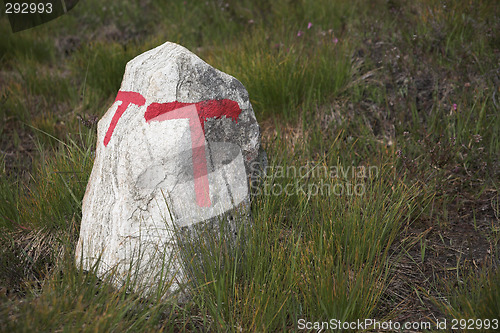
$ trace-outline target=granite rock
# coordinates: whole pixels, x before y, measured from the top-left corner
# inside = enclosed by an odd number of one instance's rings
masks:
[[[171,292],[181,289],[191,278],[185,253],[197,253],[181,251],[182,247],[203,242],[207,232],[228,237],[223,240],[236,244],[238,234],[250,224],[251,184],[257,181],[259,169],[265,165],[266,158],[260,144],[260,131],[246,89],[237,79],[214,68],[180,45],[168,42],[134,58],[127,64],[120,90],[115,101],[98,123],[98,138],[94,164],[83,201],[81,230],[76,250],[77,265],[82,265],[86,271],[94,268],[97,275],[103,277],[112,272],[118,286],[132,273],[137,280],[135,288],[145,291],[152,290],[164,281],[173,281],[167,289]]]

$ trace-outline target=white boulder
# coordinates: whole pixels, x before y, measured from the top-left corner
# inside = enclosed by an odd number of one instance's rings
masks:
[[[83,201],[80,235],[76,250],[77,265],[82,265],[86,271],[96,265],[96,273],[103,277],[112,272],[117,285],[122,283],[130,273],[135,274],[136,288],[147,291],[166,281],[172,281],[169,291],[177,291],[188,279],[184,259],[178,252],[180,243],[197,241],[191,238],[182,238],[188,235],[198,237],[195,231],[206,226],[217,231],[220,223],[227,220],[228,232],[234,236],[244,224],[250,222],[250,184],[258,174],[256,168],[265,163],[265,155],[260,146],[260,131],[246,90],[238,80],[213,68],[182,46],[168,42],[136,57],[127,64],[120,90],[115,101],[98,123],[98,139],[94,164]]]

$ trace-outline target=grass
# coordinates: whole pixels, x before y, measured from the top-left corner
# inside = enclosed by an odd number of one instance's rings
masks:
[[[499,5],[494,1],[336,1],[261,1],[117,2],[104,5],[95,0],[80,2],[69,14],[41,26],[12,35],[5,13],[0,16],[0,262],[0,327],[2,331],[299,331],[298,321],[353,321],[369,318],[402,322],[462,319],[500,318],[498,307],[499,201],[499,124],[498,55]],[[170,281],[163,281],[149,297],[134,292],[134,276],[121,288],[113,288],[113,276],[103,279],[75,267],[73,258],[81,219],[81,203],[94,159],[96,123],[116,96],[127,60],[168,40],[184,45],[212,65],[238,78],[246,87],[263,132],[263,142],[271,166],[252,204],[253,226],[244,233],[245,245],[234,250],[219,237],[195,244],[202,261],[186,261],[193,282],[191,299],[181,300],[163,295]],[[290,174],[285,171],[307,166],[308,174]]]
[[[289,31],[274,36],[274,40],[266,41],[266,31],[258,28],[252,28],[250,38],[235,45],[231,44],[213,51],[206,59],[234,77],[238,77],[252,94],[251,100],[256,109],[264,117],[279,114],[290,120],[297,118],[296,108],[301,108],[307,110],[313,105],[321,103],[334,96],[339,94],[346,85],[349,77],[351,68],[349,59],[345,57],[347,50],[346,45],[338,45],[332,42],[332,34],[314,29],[299,37]]]

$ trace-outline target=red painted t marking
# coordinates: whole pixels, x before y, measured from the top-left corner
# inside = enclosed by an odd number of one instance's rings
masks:
[[[112,118],[110,125],[105,135],[104,140],[104,146],[107,146],[110,140],[114,130],[120,118],[126,110],[131,103],[141,106],[145,104],[145,98],[140,94],[135,92],[123,91],[119,91],[115,100],[116,101],[123,101],[118,107],[115,113]]]
[[[207,165],[205,150],[204,122],[209,118],[219,118],[223,115],[237,122],[239,116],[241,111],[237,102],[230,100],[224,99],[222,100],[209,100],[197,103],[182,103],[178,102],[164,103],[151,103],[148,107],[145,113],[145,118],[146,122],[157,121],[162,121],[176,119],[189,119],[192,145],[194,182],[196,198],[198,206],[203,207],[209,207],[211,203],[209,195],[209,189]]]
[[[237,123],[241,110],[237,102],[227,99],[222,99],[220,100],[208,100],[196,103],[182,103],[177,101],[168,103],[152,103],[147,109],[144,116],[147,122],[160,115],[193,104],[196,106],[200,123],[204,132],[205,132],[204,127],[205,121],[210,118],[220,118],[223,116],[230,118]]]

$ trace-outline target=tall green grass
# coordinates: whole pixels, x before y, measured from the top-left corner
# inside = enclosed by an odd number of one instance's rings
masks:
[[[95,141],[95,134],[84,128],[80,135],[72,137],[68,136],[65,142],[53,137],[60,144],[55,153],[49,155],[40,142],[38,147],[40,158],[32,174],[30,183],[26,186],[17,186],[9,181],[12,179],[5,175],[0,180],[2,188],[2,196],[8,200],[0,202],[0,209],[2,216],[0,227],[10,229],[21,227],[30,230],[42,229],[57,230],[67,228],[75,217],[78,221],[81,214],[81,203],[93,162],[92,152]],[[12,209],[14,201],[17,209]]]
[[[494,272],[483,271],[478,274],[470,273],[464,275],[463,280],[458,283],[458,286],[445,283],[446,295],[441,299],[434,299],[435,303],[446,313],[453,318],[460,320],[466,320],[466,325],[460,324],[461,328],[466,327],[470,324],[470,319],[480,319],[483,321],[489,318],[491,327],[495,324],[490,321],[494,319],[498,320],[500,315],[500,289],[499,291],[500,274],[498,271]],[[485,322],[482,322],[479,329],[483,329],[488,332],[491,329],[486,329]],[[477,327],[475,322],[473,327]]]
[[[345,87],[350,78],[349,47],[343,43],[335,43],[331,34],[325,33],[324,37],[316,27],[312,28],[298,37],[297,30],[287,29],[267,40],[265,28],[256,27],[251,30],[251,36],[241,41],[226,44],[211,52],[207,58],[208,62],[238,78],[247,88],[251,97],[251,102],[260,117],[282,116],[286,119],[297,119],[297,108],[302,108],[304,112],[312,112],[313,107],[321,104],[338,95]]]
[[[241,330],[246,331],[283,331],[296,329],[298,318],[309,318],[327,321],[332,318],[347,321],[372,317],[391,274],[388,252],[398,232],[407,224],[414,209],[415,190],[409,190],[402,184],[395,183],[387,169],[371,179],[333,179],[329,177],[310,174],[299,179],[289,176],[280,177],[276,165],[266,177],[253,211],[254,225],[244,237],[246,245],[240,254],[228,252],[227,246],[219,244],[216,254],[209,250],[214,246],[208,241],[198,246],[207,250],[199,250],[205,263],[204,270],[196,270],[195,279],[200,286],[194,300],[215,321],[217,329],[225,331]],[[364,189],[363,195],[326,195],[327,187],[346,186],[346,182],[354,182]],[[281,156],[279,166],[284,168],[299,167],[289,156]],[[323,185],[323,193],[316,193],[314,185]],[[275,194],[286,188],[288,193]]]
[[[0,111],[1,149],[28,151],[33,159],[29,180],[17,176],[11,155],[0,156],[0,321],[0,330],[17,331],[296,331],[298,319],[326,321],[333,318],[344,321],[385,316],[379,310],[397,258],[391,251],[410,223],[427,223],[435,230],[446,230],[454,223],[470,223],[453,219],[454,211],[494,206],[498,189],[499,125],[496,69],[498,37],[498,5],[493,1],[445,3],[427,0],[355,1],[260,1],[117,2],[104,4],[96,0],[81,2],[69,14],[43,26],[12,36],[4,15],[0,19]],[[244,246],[235,249],[222,238],[205,238],[192,249],[201,261],[184,256],[186,269],[192,273],[192,298],[179,302],[173,297],[162,298],[164,283],[149,298],[133,292],[135,280],[131,277],[122,288],[116,288],[112,275],[98,280],[94,271],[84,272],[74,265],[74,247],[81,217],[81,202],[93,161],[94,129],[81,128],[76,115],[101,117],[118,91],[127,60],[167,40],[181,43],[210,64],[236,77],[246,86],[259,121],[273,122],[276,131],[268,129],[266,147],[272,168],[252,206],[253,224],[242,236]],[[492,316],[498,313],[498,273],[485,267],[485,274],[435,287],[447,301],[441,304],[441,315],[449,317],[465,316],[477,318]],[[317,175],[277,175],[278,167],[300,167],[308,164],[323,167],[375,166],[379,172],[373,177]],[[332,189],[350,183],[363,185],[363,195],[320,193],[318,186]],[[495,254],[498,250],[498,218],[488,228],[476,227],[487,235]],[[434,247],[426,240],[421,242],[421,261],[432,253]],[[65,50],[65,37],[75,40],[75,46]]]
[[[181,308],[160,298],[145,299],[130,293],[134,286],[133,277],[122,290],[114,291],[112,287],[113,275],[101,281],[97,280],[93,272],[83,273],[71,263],[74,253],[71,246],[66,248],[66,255],[46,283],[40,296],[26,304],[18,306],[7,326],[19,331],[37,328],[50,330],[57,329],[114,330],[129,329],[148,330],[164,326],[169,328],[202,325],[217,331],[270,331],[295,329],[299,318],[353,320],[372,317],[390,276],[389,250],[399,230],[407,224],[414,207],[413,198],[416,193],[395,180],[386,169],[370,178],[357,178],[350,173],[348,178],[332,178],[328,175],[305,175],[299,179],[286,175],[282,177],[272,172],[264,176],[262,192],[257,196],[253,209],[253,226],[240,236],[245,238],[244,246],[235,251],[220,237],[216,247],[210,237],[197,239],[195,251],[203,264],[193,266],[192,300]],[[59,198],[68,205],[67,211],[76,211],[72,201],[79,201],[67,180],[52,186],[59,189]],[[363,194],[326,195],[327,186],[346,186],[346,182],[354,182],[363,188]],[[51,203],[44,206],[34,206],[34,211],[50,208],[55,223],[59,222],[60,203],[47,189],[44,201]],[[298,167],[288,155],[276,156],[283,168]],[[312,185],[322,183],[324,193],[310,191]],[[81,149],[76,146],[67,151],[69,156],[79,155]],[[194,311],[197,315],[180,320],[179,316],[188,311]],[[51,170],[60,166],[60,160],[48,161]],[[276,195],[277,186],[287,188],[289,192]],[[168,315],[177,318],[173,327],[168,324]],[[69,230],[66,241],[71,242],[75,230]],[[186,258],[186,267],[198,262]],[[29,321],[21,321],[21,316],[29,315]],[[196,318],[205,318],[200,322],[190,322]],[[47,218],[46,225],[51,218],[46,215],[39,218]],[[271,164],[277,158],[271,156]]]
[[[190,310],[179,308],[173,303],[166,300],[159,302],[152,302],[130,292],[127,284],[118,290],[113,287],[110,279],[98,279],[92,270],[86,273],[74,265],[73,257],[69,252],[62,262],[45,281],[43,288],[43,292],[38,295],[29,296],[30,303],[22,303],[15,300],[9,300],[0,304],[0,312],[2,316],[0,320],[0,327],[17,332],[48,331],[79,331],[84,332],[107,331],[133,332],[142,331],[177,331],[183,328],[192,328],[197,326],[184,321]]]

